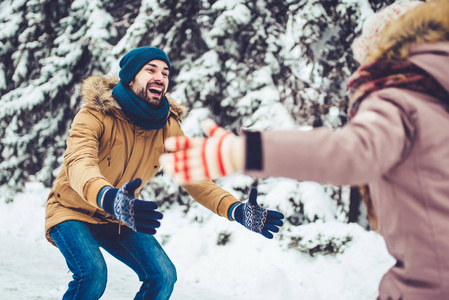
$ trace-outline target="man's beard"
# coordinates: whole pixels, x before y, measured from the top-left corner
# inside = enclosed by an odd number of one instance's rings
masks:
[[[149,97],[148,93],[149,89],[148,89],[150,84],[148,82],[147,85],[143,88],[141,88],[137,87],[136,89],[132,89],[132,91],[138,98],[147,103],[149,107],[153,109],[157,109],[160,108],[163,104],[163,99],[165,95],[165,93],[160,93],[162,94],[158,97],[160,98],[153,97]]]

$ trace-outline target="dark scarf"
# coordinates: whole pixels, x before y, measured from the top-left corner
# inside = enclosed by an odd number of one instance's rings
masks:
[[[169,104],[167,99],[164,95],[162,107],[156,109],[150,108],[147,103],[139,98],[128,88],[123,85],[121,81],[113,88],[112,94],[119,104],[128,118],[137,126],[145,130],[156,130],[165,127],[169,112]]]
[[[350,109],[349,116],[354,117],[362,101],[371,93],[385,88],[392,87],[402,88],[427,94],[440,99],[449,99],[449,93],[429,74],[415,65],[408,61],[378,61],[371,64],[363,65],[351,76],[348,86],[349,91],[349,95],[352,105]]]

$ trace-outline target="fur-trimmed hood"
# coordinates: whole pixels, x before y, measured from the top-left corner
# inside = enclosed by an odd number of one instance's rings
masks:
[[[104,114],[112,114],[117,109],[121,110],[120,106],[113,96],[112,94],[112,90],[119,82],[119,77],[113,76],[91,76],[83,81],[81,89],[81,94],[86,105],[95,109]],[[188,109],[184,106],[175,102],[167,92],[166,96],[170,105],[170,111],[175,115],[178,120],[182,120],[188,114]]]
[[[449,69],[446,68],[449,64],[449,0],[431,0],[413,8],[402,16],[396,21],[388,25],[384,30],[378,42],[368,55],[365,63],[370,63],[380,60],[408,60],[424,70],[431,75],[449,92]]]
[[[379,60],[406,60],[410,55],[410,49],[412,45],[418,45],[449,41],[449,0],[431,0],[415,7],[403,15],[397,20],[386,26],[382,33],[378,43],[373,48],[368,55],[367,60],[363,63],[370,63]]]

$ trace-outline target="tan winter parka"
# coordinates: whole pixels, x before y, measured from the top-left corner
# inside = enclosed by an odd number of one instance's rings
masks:
[[[165,139],[172,136],[179,136],[184,135],[179,124],[185,113],[185,108],[177,104],[168,96],[170,107],[169,117],[166,126],[159,130],[143,130],[131,123],[112,96],[112,89],[118,82],[119,78],[102,76],[93,76],[86,79],[83,83],[82,90],[83,98],[86,103],[77,114],[74,119],[70,130],[63,165],[47,200],[45,229],[47,239],[54,244],[49,234],[50,229],[54,226],[67,220],[77,220],[96,224],[118,221],[105,213],[97,204],[97,195],[104,186],[119,188],[124,184],[136,178],[141,178],[143,183],[136,193],[160,170],[159,157],[165,151],[164,146]],[[238,200],[229,193],[210,181],[199,184],[192,184],[183,186],[195,200],[218,215],[226,217],[229,207]]]

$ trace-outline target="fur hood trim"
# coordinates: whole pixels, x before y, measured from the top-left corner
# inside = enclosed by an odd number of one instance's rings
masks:
[[[116,76],[91,76],[83,81],[81,88],[81,93],[86,106],[93,108],[104,114],[113,114],[113,111],[117,109],[121,109],[119,105],[112,95],[112,90],[118,83],[120,79]],[[170,105],[170,110],[176,117],[180,121],[185,118],[188,112],[188,108],[175,102],[168,92],[166,95]]]
[[[449,41],[449,0],[431,0],[417,6],[406,13],[397,20],[388,25],[382,34],[378,43],[368,55],[367,61],[363,63],[369,63],[378,60],[406,60],[409,56],[409,50],[412,45],[422,44],[436,42]]]

